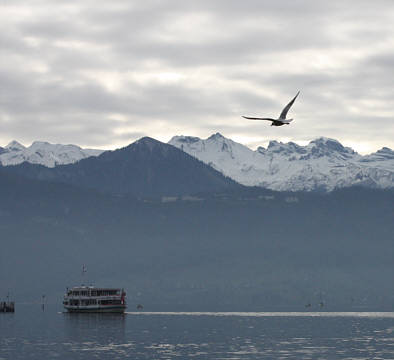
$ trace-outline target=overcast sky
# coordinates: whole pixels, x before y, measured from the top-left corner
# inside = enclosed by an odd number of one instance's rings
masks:
[[[294,141],[303,145],[319,136],[332,137],[362,153],[369,153],[385,146],[394,149],[394,6],[393,0],[306,1],[222,0],[136,1],[56,0],[0,0],[0,147],[15,139],[27,146],[36,140],[58,143],[71,143],[86,147],[111,149],[127,145],[144,135],[166,142],[174,135],[191,135],[205,138],[216,132],[253,148],[266,145],[269,140]],[[271,127],[270,123],[244,120],[240,115],[276,117],[299,89],[301,93],[288,114],[296,120],[289,126]]]

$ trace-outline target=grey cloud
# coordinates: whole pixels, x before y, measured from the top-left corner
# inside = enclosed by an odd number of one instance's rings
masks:
[[[394,60],[389,40],[393,38],[393,5],[391,1],[300,1],[223,0],[179,1],[115,1],[97,6],[96,2],[86,0],[76,3],[60,0],[55,3],[39,0],[27,2],[14,0],[14,6],[28,6],[32,15],[23,19],[7,18],[7,31],[0,32],[0,43],[3,55],[0,64],[0,81],[4,90],[0,93],[0,126],[3,136],[35,140],[46,135],[49,141],[60,142],[56,137],[75,143],[96,146],[125,140],[145,133],[158,123],[161,129],[188,129],[197,133],[220,131],[254,137],[261,132],[261,139],[283,136],[296,140],[323,135],[374,141],[394,148],[391,100],[394,96],[390,76]],[[120,77],[128,72],[143,74],[150,71],[195,74],[212,78],[210,83],[187,83],[183,81],[165,84],[155,81],[124,79],[121,90],[110,90],[99,75],[104,72],[115,73]],[[298,89],[302,94],[292,110],[297,122],[283,130],[245,122],[239,115],[248,114],[276,115]],[[354,114],[352,108],[365,109],[369,114]],[[114,114],[121,114],[122,122],[113,119]],[[375,123],[383,124],[385,131],[379,130]],[[188,23],[185,19],[197,19],[197,23]],[[36,39],[37,43],[29,43],[26,38]],[[370,115],[376,105],[376,117]]]
[[[96,85],[86,84],[70,87],[64,82],[42,83],[40,77],[26,79],[29,74],[25,74],[13,77],[8,74],[0,74],[0,80],[7,88],[7,94],[3,96],[1,101],[3,109],[18,114],[29,114],[30,117],[35,113],[39,114],[51,113],[56,114],[77,111],[83,111],[93,113],[99,113],[103,111],[117,111],[123,106],[121,100],[105,91],[100,87]]]
[[[305,12],[299,5],[290,4],[284,13],[282,6],[273,6],[263,2],[263,6],[257,2],[250,2],[249,6],[241,6],[236,2],[222,3],[223,8],[219,9],[220,1],[213,7],[206,3],[196,3],[195,7],[181,6],[186,2],[163,2],[160,8],[155,1],[153,6],[142,9],[136,9],[111,11],[87,9],[81,14],[87,22],[83,27],[82,22],[79,18],[67,20],[39,19],[23,27],[26,33],[48,39],[79,39],[109,46],[121,55],[136,59],[140,57],[163,60],[175,66],[180,66],[215,63],[234,63],[244,58],[252,57],[271,51],[285,52],[295,48],[312,46],[319,47],[330,39],[321,31],[310,31],[308,24],[314,28],[318,25],[322,28],[322,15],[317,19],[312,16],[305,18]],[[207,13],[213,9],[217,9],[211,31],[215,33],[229,33],[228,39],[219,41],[206,40],[204,44],[198,44],[188,41],[187,34],[180,32],[176,34],[177,38],[176,43],[165,43],[159,35],[166,32],[166,25],[183,16],[199,10]],[[264,24],[265,17],[271,16],[276,13],[280,34],[276,28],[271,29],[257,28],[246,30],[238,24],[252,20]],[[291,17],[289,13],[291,9],[304,12],[304,17]],[[317,14],[320,9],[315,7],[313,14]],[[256,11],[252,11],[252,7],[256,7]]]
[[[381,53],[376,55],[375,53],[374,55],[367,57],[369,58],[364,59],[363,64],[362,64],[365,69],[374,73],[375,75],[382,74],[386,73],[393,69],[394,63],[394,51],[390,51],[392,52]],[[392,82],[390,78],[387,78],[388,82]]]

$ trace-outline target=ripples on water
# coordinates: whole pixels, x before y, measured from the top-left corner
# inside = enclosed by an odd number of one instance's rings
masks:
[[[36,306],[24,306],[20,305],[15,314],[0,314],[0,359],[137,359],[260,359],[394,359],[394,313],[197,313],[128,313],[124,315],[108,314],[74,314],[60,313],[53,308],[48,308],[43,312]]]

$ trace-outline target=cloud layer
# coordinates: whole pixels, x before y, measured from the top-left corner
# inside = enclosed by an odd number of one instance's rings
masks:
[[[144,134],[166,141],[173,135],[182,134],[204,137],[218,131],[231,138],[251,146],[264,145],[271,139],[303,143],[319,136],[333,137],[363,153],[373,151],[385,146],[394,147],[394,122],[392,72],[394,61],[394,4],[390,1],[264,1],[259,0],[171,1],[150,0],[142,2],[122,0],[107,2],[84,0],[78,2],[34,0],[28,2],[14,0],[0,5],[0,84],[0,146],[15,138],[27,144],[35,140],[77,144],[90,147],[113,148],[128,144]],[[276,116],[299,89],[301,94],[288,115],[296,118],[292,125],[275,128],[264,122],[247,122],[240,115]]]

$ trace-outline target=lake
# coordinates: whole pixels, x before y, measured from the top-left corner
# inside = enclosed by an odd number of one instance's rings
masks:
[[[282,313],[231,313],[187,312],[177,313],[129,312],[123,315],[115,314],[72,314],[64,313],[59,305],[46,305],[44,312],[39,305],[28,305],[16,304],[16,312],[12,314],[0,314],[0,359],[137,359],[327,359],[394,359],[394,312],[378,313],[332,313],[328,312]]]

